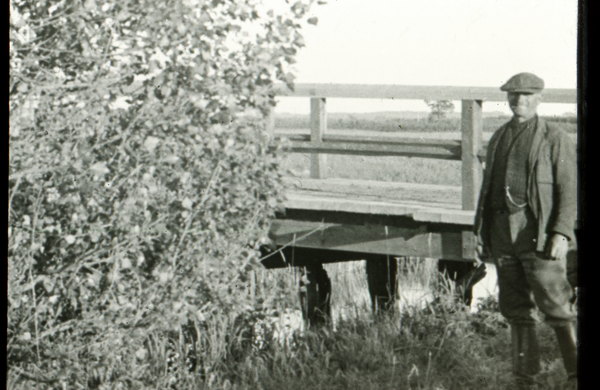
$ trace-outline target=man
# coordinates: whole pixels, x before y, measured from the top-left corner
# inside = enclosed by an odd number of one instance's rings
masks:
[[[540,354],[536,334],[536,307],[544,313],[546,322],[554,328],[568,376],[567,388],[577,388],[576,370],[577,352],[575,335],[576,315],[573,305],[575,299],[572,287],[567,280],[566,265],[567,252],[575,245],[574,227],[576,218],[576,153],[574,144],[559,124],[546,122],[537,116],[537,108],[542,98],[543,80],[532,73],[520,73],[509,79],[500,89],[507,92],[507,100],[514,115],[512,120],[496,131],[489,142],[486,166],[475,221],[475,233],[478,239],[477,250],[480,258],[494,262],[497,268],[499,288],[499,303],[501,312],[511,325],[513,358],[513,370],[518,390],[535,388],[537,374],[540,370]]]

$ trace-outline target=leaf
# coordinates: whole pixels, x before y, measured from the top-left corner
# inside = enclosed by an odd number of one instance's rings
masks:
[[[121,260],[121,268],[123,269],[127,269],[132,267],[132,263],[131,262],[127,257],[123,257]]]
[[[131,17],[131,14],[125,10],[122,10],[116,17],[117,20],[120,21],[124,21]]]
[[[73,244],[76,240],[75,236],[71,235],[66,235],[64,239],[69,245]]]
[[[317,25],[318,21],[318,18],[317,17],[314,17],[307,19],[307,23],[314,25]]]
[[[193,203],[192,202],[187,196],[182,202],[181,205],[185,208],[191,210],[192,208]]]
[[[51,293],[54,288],[55,282],[55,280],[53,280],[47,277],[44,277],[43,282],[44,287],[48,293]]]
[[[175,162],[179,161],[179,157],[174,155],[170,155],[162,159],[163,162],[172,163],[177,163]]]
[[[141,360],[145,360],[146,356],[147,356],[148,352],[146,349],[142,348],[139,348],[135,353],[136,357]]]
[[[110,170],[106,167],[106,163],[104,162],[98,162],[90,167],[89,170],[90,170],[96,175],[100,176],[110,172]]]
[[[91,242],[95,243],[98,242],[101,236],[101,232],[97,230],[93,230],[91,231],[90,231],[89,235]]]
[[[110,104],[110,108],[115,109],[122,109],[127,110],[132,105],[127,101],[131,99],[131,97],[129,96],[118,96],[115,101]]]
[[[84,8],[88,10],[95,10],[97,7],[96,1],[94,0],[85,0],[83,4]]]
[[[159,143],[161,141],[157,138],[152,136],[148,136],[144,142],[144,146],[151,154],[153,151]]]

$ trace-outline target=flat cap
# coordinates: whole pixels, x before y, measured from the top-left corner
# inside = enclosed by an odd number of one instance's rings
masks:
[[[517,74],[512,77],[503,85],[499,88],[503,91],[510,92],[519,92],[538,93],[542,91],[544,87],[544,82],[541,78],[531,73],[527,73],[526,72]]]

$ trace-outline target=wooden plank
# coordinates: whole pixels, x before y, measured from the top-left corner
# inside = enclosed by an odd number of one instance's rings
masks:
[[[310,136],[306,134],[297,133],[284,135],[292,142],[292,151],[300,153],[306,153],[308,149],[313,150],[317,153],[346,154],[353,155],[404,155],[459,160],[461,155],[461,140],[443,139],[426,139],[407,137],[371,136],[357,136],[326,134],[321,137],[322,143],[315,143],[310,141]],[[275,138],[281,138],[282,134],[276,134]],[[276,147],[275,143],[271,147]]]
[[[477,206],[483,172],[482,165],[479,160],[477,155],[481,148],[482,128],[482,100],[462,100],[462,119],[461,123],[462,141],[461,145],[462,155],[462,202],[463,210],[475,210]]]
[[[442,194],[445,198],[449,192],[458,194],[457,202],[460,203],[461,186],[445,185],[401,182],[370,180],[351,179],[339,178],[329,178],[326,180],[303,178],[284,177],[284,181],[289,185],[299,185],[304,189],[314,189],[322,191],[327,191],[336,190],[342,193],[351,193],[358,189],[357,194],[364,193],[359,189],[364,189],[368,191],[379,191],[390,192],[399,191],[415,193],[430,192],[437,192]],[[300,184],[297,180],[301,180]]]
[[[506,93],[501,91],[498,87],[472,87],[438,86],[396,85],[337,84],[317,84],[304,83],[295,85],[295,90],[293,91],[283,84],[276,84],[274,88],[275,93],[280,96],[307,97],[348,98],[404,99],[429,100],[461,100],[465,99],[500,102],[506,102]],[[543,91],[544,102],[553,103],[577,103],[576,89],[556,89],[548,88]]]
[[[362,214],[399,215],[410,215],[420,206],[388,202],[368,201],[349,199],[344,199],[308,196],[300,194],[288,193],[287,199],[284,203],[285,209],[316,210],[327,211],[346,212]]]
[[[428,231],[428,224],[423,224],[417,229],[378,225],[358,225],[324,224],[317,222],[313,222],[289,220],[274,220],[269,236],[279,246],[287,245],[293,242],[296,247],[376,254],[386,254],[394,256],[410,256],[428,258],[438,258],[460,260],[469,260],[474,257],[463,259],[462,242],[462,236],[460,231],[453,232],[449,231],[436,232]]]
[[[287,195],[287,199],[284,203],[285,209],[330,211],[339,212],[346,212],[360,214],[369,214],[403,216],[407,216],[411,217],[416,221],[472,226],[474,219],[474,211],[467,211],[455,209],[428,207],[422,204],[397,203],[393,202],[377,201],[369,201],[353,199],[345,199],[317,197],[291,193]]]
[[[323,141],[323,137],[327,131],[326,104],[325,98],[311,98],[311,112],[310,117],[311,139],[311,143],[317,145],[321,144]],[[311,163],[310,170],[310,174],[312,178],[325,178],[327,174],[327,160],[325,155],[318,153],[312,152],[310,159]]]
[[[452,139],[444,139],[404,137],[400,133],[394,136],[382,135],[356,135],[334,134],[328,134],[323,137],[324,142],[356,143],[365,144],[403,144],[413,146],[438,146],[450,148],[460,148],[460,140]]]
[[[417,211],[412,214],[414,220],[418,221],[440,223],[461,225],[472,226],[474,223],[475,212],[467,210],[457,210],[437,208],[424,208]]]
[[[469,231],[462,231],[462,254],[463,258],[474,258],[476,251],[477,241],[476,237],[473,232]]]
[[[409,203],[413,204],[418,203],[432,207],[441,207],[453,209],[460,208],[461,200],[461,186],[455,186],[409,183],[369,180],[330,178],[323,180],[294,177],[287,177],[283,179],[286,184],[288,193],[292,193],[311,196],[338,199],[354,199],[393,202]]]
[[[374,143],[338,142],[323,142],[319,143],[300,141],[291,141],[291,147],[293,152],[300,153],[356,155],[367,156],[401,156],[442,159],[451,160],[460,160],[460,145],[456,145],[456,142],[450,142],[441,145],[437,144],[432,145],[416,143],[394,143],[390,142],[386,144]]]

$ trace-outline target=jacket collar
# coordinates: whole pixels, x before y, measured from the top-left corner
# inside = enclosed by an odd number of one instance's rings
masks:
[[[539,154],[542,143],[546,135],[546,122],[542,118],[538,117],[536,130],[535,131],[532,142],[528,160],[530,169],[534,169],[533,168]]]

